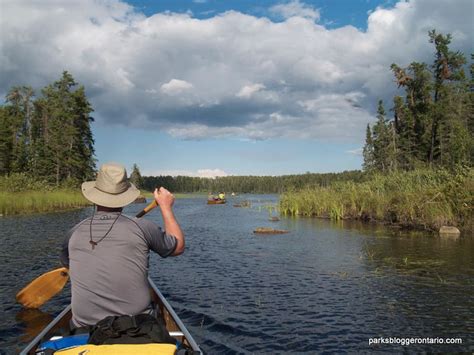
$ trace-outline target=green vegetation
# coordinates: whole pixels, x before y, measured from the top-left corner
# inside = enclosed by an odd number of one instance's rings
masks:
[[[430,41],[435,47],[434,63],[430,67],[425,63],[412,62],[407,68],[402,68],[393,63],[391,67],[399,88],[405,89],[405,97],[394,96],[393,119],[388,119],[382,100],[378,102],[377,121],[373,127],[367,126],[365,147],[363,151],[364,157],[364,170],[369,171],[390,172],[400,170],[409,170],[426,167],[435,168],[443,167],[452,169],[459,165],[472,166],[474,158],[474,65],[472,62],[470,68],[471,79],[467,80],[464,70],[466,59],[462,53],[450,51],[448,47],[452,36],[439,34],[434,30],[429,32]]]
[[[467,79],[464,73],[465,58],[462,53],[449,51],[451,36],[438,34],[434,30],[429,32],[430,41],[435,47],[435,61],[430,67],[424,63],[413,62],[405,69],[393,63],[391,67],[399,87],[405,89],[405,97],[394,96],[393,119],[387,119],[383,101],[378,102],[377,121],[372,127],[368,124],[366,132],[366,142],[363,150],[365,176],[358,182],[353,181],[335,182],[330,185],[297,190],[283,194],[280,204],[281,211],[286,214],[324,217],[336,220],[348,218],[379,221],[411,227],[420,227],[434,230],[443,225],[453,225],[469,231],[473,230],[474,176],[472,165],[474,158],[474,65],[471,64],[471,80]]]
[[[316,216],[335,220],[348,219],[374,220],[409,227],[415,227],[434,230],[443,225],[455,225],[460,227],[464,230],[472,231],[473,227],[474,183],[474,169],[462,169],[456,173],[445,170],[419,170],[407,172],[398,171],[387,175],[375,172],[367,181],[360,183],[348,182],[336,183],[328,187],[310,188],[283,194],[280,203],[280,212],[289,215]]]
[[[86,206],[90,204],[82,195],[80,191],[62,190],[57,190],[53,191],[28,191],[12,193],[13,192],[0,192],[0,215],[4,216],[9,215],[30,213],[47,212],[71,209]]]
[[[89,114],[93,111],[86,97],[84,87],[80,86],[76,88],[77,84],[68,72],[64,72],[60,80],[48,85],[41,91],[42,96],[34,100],[35,93],[29,86],[15,86],[7,93],[5,105],[0,106],[0,175],[9,175],[15,173],[23,173],[32,176],[37,180],[43,180],[58,187],[67,180],[68,184],[81,182],[94,176],[95,167],[94,150],[93,146],[94,142],[90,126],[93,119]]]
[[[16,86],[9,91],[6,97],[5,104],[0,106],[0,214],[5,215],[61,210],[88,205],[78,188],[79,183],[94,176],[95,165],[93,139],[90,124],[94,119],[89,115],[93,111],[86,97],[84,88],[76,83],[70,73],[64,72],[61,79],[43,88],[41,97],[34,99],[35,95],[29,86]]]
[[[22,173],[14,173],[9,176],[0,177],[0,215],[4,216],[9,215],[44,212],[63,210],[86,206],[90,204],[82,195],[80,191],[74,184],[71,187],[71,181],[65,180],[58,188],[56,185],[45,180],[37,180],[26,174]]]
[[[173,192],[199,192],[203,193],[220,191],[244,193],[281,193],[290,189],[299,189],[310,186],[327,186],[336,181],[362,181],[365,177],[364,173],[360,171],[347,171],[339,173],[309,173],[297,175],[273,176],[236,176],[216,177],[216,179],[184,176],[171,177],[173,176],[146,176],[142,178],[143,183],[142,188],[151,192],[156,186],[162,186]]]

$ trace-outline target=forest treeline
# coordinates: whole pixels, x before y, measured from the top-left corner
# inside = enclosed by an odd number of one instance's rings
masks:
[[[93,177],[95,173],[94,141],[90,125],[93,120],[90,114],[93,110],[86,96],[84,87],[79,85],[69,73],[65,71],[59,80],[43,88],[38,97],[30,86],[16,86],[10,89],[6,97],[4,104],[0,106],[0,176],[13,176],[13,181],[24,181],[29,176],[38,181],[57,186],[64,184],[71,186],[76,185],[80,182]]]
[[[418,168],[446,168],[451,169],[457,166],[472,166],[474,159],[474,64],[470,64],[470,78],[465,73],[466,58],[462,52],[449,50],[452,35],[442,35],[433,30],[429,32],[429,40],[435,47],[433,64],[429,65],[425,63],[413,62],[406,68],[392,63],[391,68],[398,86],[405,91],[403,96],[398,95],[393,98],[392,118],[387,117],[383,101],[378,102],[377,121],[373,126],[367,125],[365,146],[363,150],[365,171],[389,172],[399,170],[412,170]]]
[[[145,190],[151,191],[156,187],[162,186],[174,192],[211,192],[215,193],[221,191],[227,192],[250,193],[281,193],[288,190],[301,189],[305,187],[326,186],[337,181],[351,181],[360,182],[364,180],[365,176],[363,172],[355,170],[353,171],[346,171],[339,173],[310,173],[295,175],[273,176],[230,176],[211,178],[206,178],[183,176],[145,176],[141,178],[139,186]],[[133,173],[136,176],[135,168]]]

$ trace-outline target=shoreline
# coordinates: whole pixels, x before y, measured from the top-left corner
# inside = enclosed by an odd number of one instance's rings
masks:
[[[19,216],[33,214],[65,211],[90,206],[90,204],[82,195],[80,191],[74,191],[63,189],[50,191],[32,191],[10,192],[0,191],[0,217]]]
[[[472,169],[462,174],[451,173],[446,171],[436,171],[424,170],[405,172],[398,172],[386,175],[376,174],[370,176],[366,181],[358,183],[351,182],[337,183],[324,187],[320,186],[284,193],[280,200],[280,210],[282,214],[292,216],[304,216],[321,218],[333,220],[352,220],[381,223],[389,227],[411,230],[423,230],[437,233],[442,226],[451,226],[456,227],[465,235],[472,235],[474,230],[473,219],[474,173]]]

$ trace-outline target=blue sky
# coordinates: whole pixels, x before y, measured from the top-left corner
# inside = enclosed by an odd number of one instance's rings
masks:
[[[135,0],[126,1],[148,16],[165,11],[184,13],[188,11],[192,12],[193,16],[200,19],[213,17],[217,14],[232,10],[238,11],[256,16],[268,16],[275,21],[283,21],[281,17],[269,15],[269,9],[273,6],[284,3],[284,1],[270,0],[194,0],[163,0],[157,1]],[[367,25],[367,16],[369,11],[373,11],[377,6],[390,7],[397,1],[391,0],[321,0],[304,1],[303,3],[320,10],[323,24],[330,28],[340,27],[346,25],[352,25],[358,28],[365,29]]]
[[[0,58],[0,90],[3,97],[12,85],[27,84],[37,89],[59,78],[63,70],[67,70],[83,85],[95,110],[93,127],[98,164],[114,160],[130,168],[135,162],[147,176],[160,174],[205,176],[226,175],[276,175],[312,172],[334,172],[361,168],[365,126],[374,121],[377,99],[384,99],[388,112],[391,98],[397,93],[389,68],[392,62],[405,66],[414,61],[432,61],[432,48],[427,39],[427,31],[435,27],[440,32],[453,34],[452,48],[468,53],[473,51],[472,0],[457,0],[455,7],[450,0],[414,0],[397,2],[393,0],[289,0],[219,1],[215,0],[107,1],[86,0],[37,2],[19,0],[2,2],[0,10],[2,54]]]

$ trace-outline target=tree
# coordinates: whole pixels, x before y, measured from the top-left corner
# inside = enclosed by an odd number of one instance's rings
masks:
[[[60,79],[42,90],[40,98],[33,100],[34,92],[29,86],[15,86],[7,93],[5,105],[0,107],[0,174],[8,174],[12,172],[28,173],[36,177],[42,177],[58,185],[65,180],[82,181],[92,177],[95,169],[94,148],[94,142],[90,124],[94,119],[89,115],[93,110],[86,97],[84,87],[78,86],[71,74],[65,71]]]
[[[139,169],[137,165],[138,164],[133,164],[132,172],[130,175],[130,182],[134,184],[137,188],[141,188],[143,185],[143,180]]]
[[[373,170],[375,166],[374,155],[374,148],[372,138],[372,134],[370,126],[370,124],[367,124],[366,133],[366,138],[365,145],[363,149],[363,157],[364,159],[363,168],[365,171],[369,171]]]
[[[440,163],[446,166],[451,159],[442,157],[451,153],[449,153],[455,146],[463,146],[466,136],[460,121],[460,117],[453,117],[451,110],[458,108],[456,104],[452,105],[453,100],[457,101],[460,97],[457,85],[465,80],[463,66],[466,62],[463,54],[459,52],[453,52],[448,49],[452,38],[450,34],[444,35],[436,33],[436,30],[429,31],[430,43],[435,44],[435,60],[432,66],[434,79],[434,105],[432,113],[432,120],[430,140],[429,164]],[[456,160],[462,160],[463,153],[459,153]],[[453,123],[455,127],[453,131],[451,130]],[[458,134],[458,139],[454,137]]]
[[[49,176],[57,185],[66,178],[81,181],[92,176],[95,166],[93,143],[94,143],[90,125],[93,119],[90,115],[92,109],[86,97],[82,86],[75,91],[72,89],[78,85],[68,72],[63,72],[62,78],[42,90],[43,98],[38,106],[39,114],[38,122],[42,136],[38,138],[43,145],[41,160],[44,165],[50,166]]]
[[[429,32],[429,41],[435,45],[435,59],[431,67],[424,63],[412,62],[407,68],[402,68],[395,64],[390,65],[398,87],[405,89],[405,97],[399,96],[394,97],[393,121],[385,118],[385,111],[379,101],[377,121],[372,128],[372,135],[370,140],[366,137],[364,169],[371,168],[382,171],[394,170],[400,168],[409,170],[426,164],[432,167],[446,167],[453,168],[460,164],[472,166],[474,154],[473,132],[474,128],[474,85],[473,81],[474,69],[471,64],[471,78],[469,82],[464,76],[463,66],[466,62],[462,53],[449,50],[452,35],[442,35],[433,30]],[[372,165],[368,164],[372,156]]]

